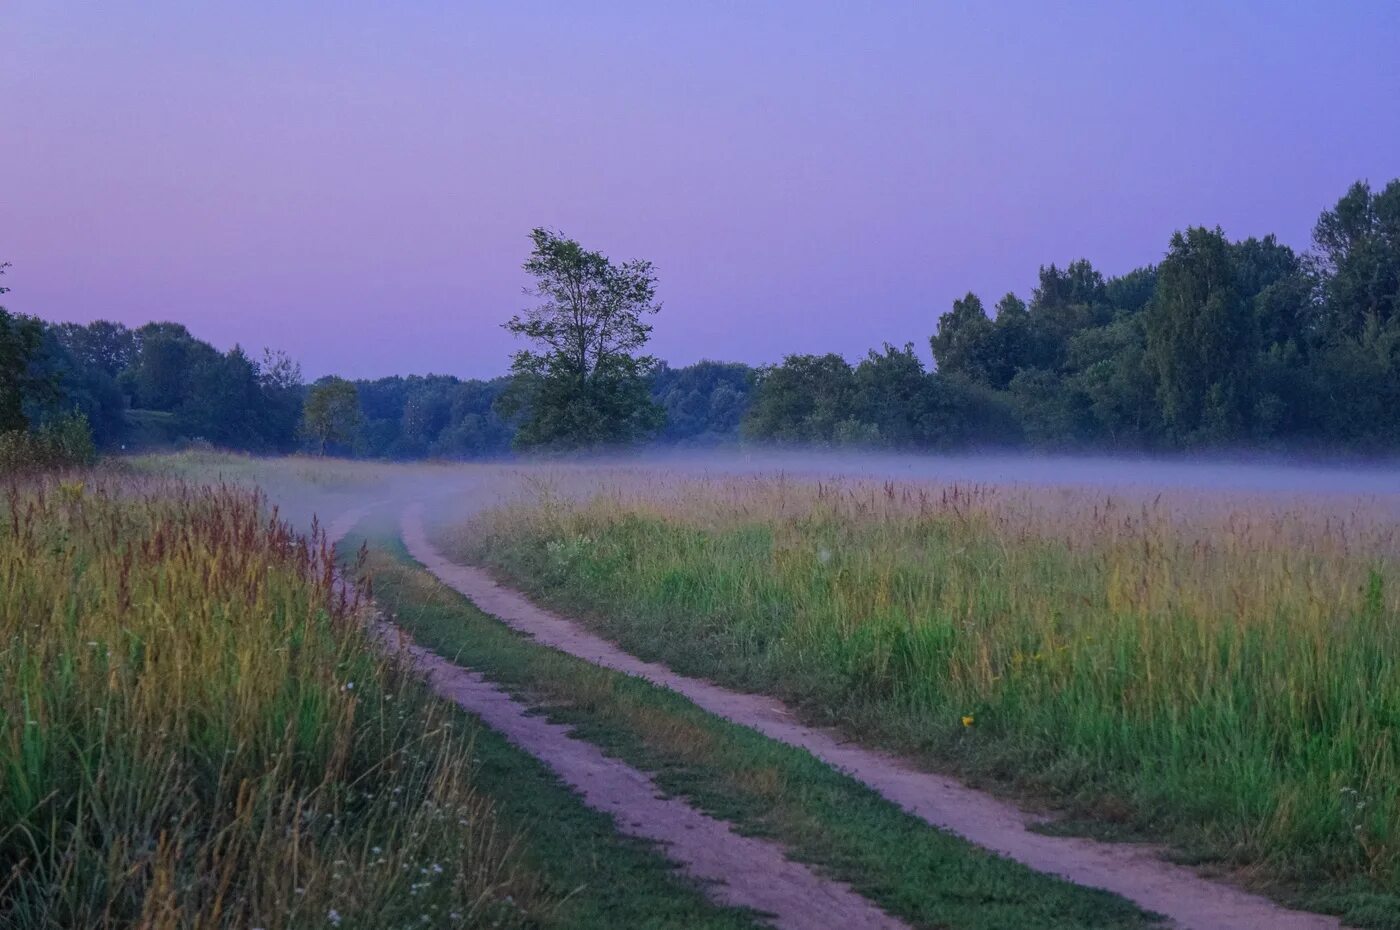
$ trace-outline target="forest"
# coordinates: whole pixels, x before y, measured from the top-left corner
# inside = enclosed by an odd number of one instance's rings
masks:
[[[98,449],[143,449],[201,445],[257,452],[317,451],[379,459],[499,457],[524,448],[624,444],[714,445],[741,442],[939,450],[976,447],[1159,451],[1233,448],[1384,453],[1400,448],[1400,185],[1400,178],[1377,190],[1359,181],[1317,219],[1311,249],[1300,253],[1272,236],[1232,241],[1218,228],[1195,227],[1173,234],[1159,262],[1109,277],[1085,260],[1042,266],[1029,299],[1009,292],[991,306],[970,292],[930,323],[931,369],[914,346],[883,343],[853,364],[839,354],[791,355],[770,367],[708,361],[682,367],[620,354],[638,388],[616,403],[630,403],[627,432],[560,444],[523,427],[549,399],[550,394],[518,390],[523,383],[544,383],[524,352],[509,375],[487,380],[412,375],[353,381],[330,377],[306,385],[299,365],[282,351],[219,350],[177,323],[52,323],[0,309],[0,431],[18,434],[69,428],[82,417]],[[513,323],[522,335],[539,336],[529,321]],[[648,264],[639,264],[649,288],[655,282]],[[642,325],[634,346],[642,346],[651,328]]]

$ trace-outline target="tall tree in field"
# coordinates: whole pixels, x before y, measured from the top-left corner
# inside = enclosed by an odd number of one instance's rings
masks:
[[[624,444],[652,436],[663,424],[664,412],[650,399],[647,377],[657,360],[638,353],[648,341],[652,329],[646,318],[660,311],[655,299],[656,278],[651,263],[642,260],[614,263],[601,253],[585,250],[578,242],[539,227],[531,232],[533,251],[523,267],[536,282],[526,292],[540,303],[510,319],[504,327],[533,344],[513,357],[511,390],[501,399],[504,413],[522,416],[515,442],[518,447],[577,448]]]
[[[331,445],[348,445],[354,441],[361,419],[358,391],[352,382],[336,377],[328,377],[314,384],[308,392],[304,405],[302,426],[303,434],[314,443],[319,453],[323,455]]]
[[[1147,358],[1158,379],[1158,392],[1164,423],[1177,441],[1225,439],[1238,435],[1249,406],[1248,385],[1255,341],[1251,309],[1240,294],[1231,247],[1221,231],[1198,227],[1174,234],[1168,254],[1159,267],[1157,292],[1147,317]]]

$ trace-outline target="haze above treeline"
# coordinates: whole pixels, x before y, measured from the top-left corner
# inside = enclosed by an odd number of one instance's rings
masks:
[[[323,451],[384,458],[500,456],[516,446],[773,443],[916,450],[997,447],[1066,450],[1158,451],[1233,448],[1384,453],[1400,448],[1400,179],[1377,188],[1360,181],[1318,217],[1312,249],[1301,254],[1270,236],[1230,242],[1218,228],[1194,227],[1172,235],[1160,260],[1118,277],[1104,277],[1086,258],[1062,268],[1046,264],[1031,295],[965,295],[940,317],[928,343],[938,367],[927,372],[914,345],[890,346],[872,332],[872,351],[853,365],[839,355],[793,355],[770,367],[711,361],[674,369],[641,356],[633,374],[644,387],[612,432],[588,433],[581,442],[559,443],[560,434],[531,434],[545,399],[518,388],[542,377],[517,357],[514,375],[483,381],[431,375],[305,385],[296,361],[278,352],[218,351],[178,323],[158,322],[134,329],[114,323],[52,324],[17,315],[0,316],[0,347],[7,362],[0,429],[33,428],[75,410],[85,415],[100,446],[136,448],[202,443],[257,452]],[[319,435],[307,425],[328,400],[342,421]],[[607,259],[559,236],[579,256]],[[642,351],[650,327],[644,327],[631,349]],[[540,338],[521,323],[517,335]]]

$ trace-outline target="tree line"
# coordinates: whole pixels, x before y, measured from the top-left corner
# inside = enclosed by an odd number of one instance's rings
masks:
[[[840,355],[792,355],[766,368],[710,361],[675,369],[644,353],[657,311],[655,270],[645,261],[616,262],[548,229],[533,230],[525,267],[534,304],[503,324],[524,342],[505,377],[478,381],[434,374],[353,381],[329,376],[307,386],[297,363],[275,350],[254,358],[238,346],[222,353],[174,322],[131,328],[112,322],[50,324],[0,309],[0,433],[49,430],[82,417],[99,447],[145,448],[197,443],[258,452],[310,451],[393,459],[495,457],[523,449],[604,448],[648,442],[710,444],[746,441],[916,449],[982,446],[1164,450],[1230,446],[1388,451],[1400,447],[1400,179],[1377,191],[1357,182],[1315,224],[1312,248],[1300,254],[1271,236],[1230,241],[1219,228],[1195,227],[1173,234],[1159,263],[1107,277],[1086,260],[1043,266],[1029,300],[1008,292],[990,309],[970,292],[939,317],[928,345],[936,366],[927,369],[913,345],[881,345],[853,365]]]
[[[71,433],[76,418],[101,450],[142,450],[204,445],[258,453],[317,452],[382,459],[502,457],[520,446],[520,418],[504,413],[501,400],[514,381],[509,377],[479,380],[437,375],[351,380],[328,376],[306,385],[300,367],[283,352],[267,350],[255,358],[238,345],[223,353],[178,323],[160,322],[133,328],[107,321],[53,324],[0,309],[0,435]],[[735,439],[754,379],[752,371],[744,365],[704,362],[680,369],[657,363],[645,372],[644,398],[662,412],[652,438],[675,443],[716,443]]]
[[[929,346],[937,368],[928,373],[911,347],[884,346],[853,366],[838,356],[793,356],[763,372],[745,426],[750,437],[783,441],[941,447],[978,443],[1060,448],[1174,449],[1227,446],[1342,448],[1377,451],[1400,446],[1400,183],[1397,179],[1378,191],[1358,182],[1315,224],[1312,250],[1301,255],[1272,236],[1230,242],[1219,228],[1194,227],[1173,235],[1161,262],[1108,278],[1085,260],[1043,267],[1029,301],[1009,292],[989,312],[977,294],[968,293],[941,316]]]

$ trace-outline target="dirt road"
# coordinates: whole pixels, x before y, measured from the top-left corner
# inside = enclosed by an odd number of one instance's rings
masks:
[[[970,841],[1035,869],[1083,885],[1108,890],[1171,919],[1175,925],[1190,930],[1336,930],[1342,926],[1336,918],[1291,910],[1227,884],[1207,880],[1188,869],[1163,861],[1152,848],[1038,834],[1029,829],[1036,820],[1015,806],[941,776],[913,768],[896,757],[850,744],[834,732],[802,725],[780,702],[764,696],[731,691],[709,682],[679,675],[663,665],[642,661],[587,630],[583,625],[537,607],[520,594],[498,585],[485,571],[451,562],[430,543],[424,530],[422,506],[409,506],[402,515],[402,538],[411,555],[442,581],[471,599],[479,608],[544,644],[588,661],[672,689],[711,713],[755,730],[775,740],[803,748],[821,760],[863,782],[884,797],[933,826],[959,834]]]
[[[543,762],[565,783],[578,792],[589,807],[611,814],[620,833],[652,841],[689,876],[704,882],[705,891],[720,903],[757,910],[782,930],[908,930],[907,926],[884,912],[843,883],[824,878],[806,866],[788,859],[781,844],[739,835],[727,825],[674,798],[666,798],[649,775],[604,754],[595,745],[573,737],[570,727],[549,722],[479,675],[414,644],[391,623],[378,622],[379,637],[390,649],[403,651],[439,695],[460,705],[516,746]],[[364,508],[342,516],[327,528],[327,538],[333,543],[348,533],[368,510]]]

